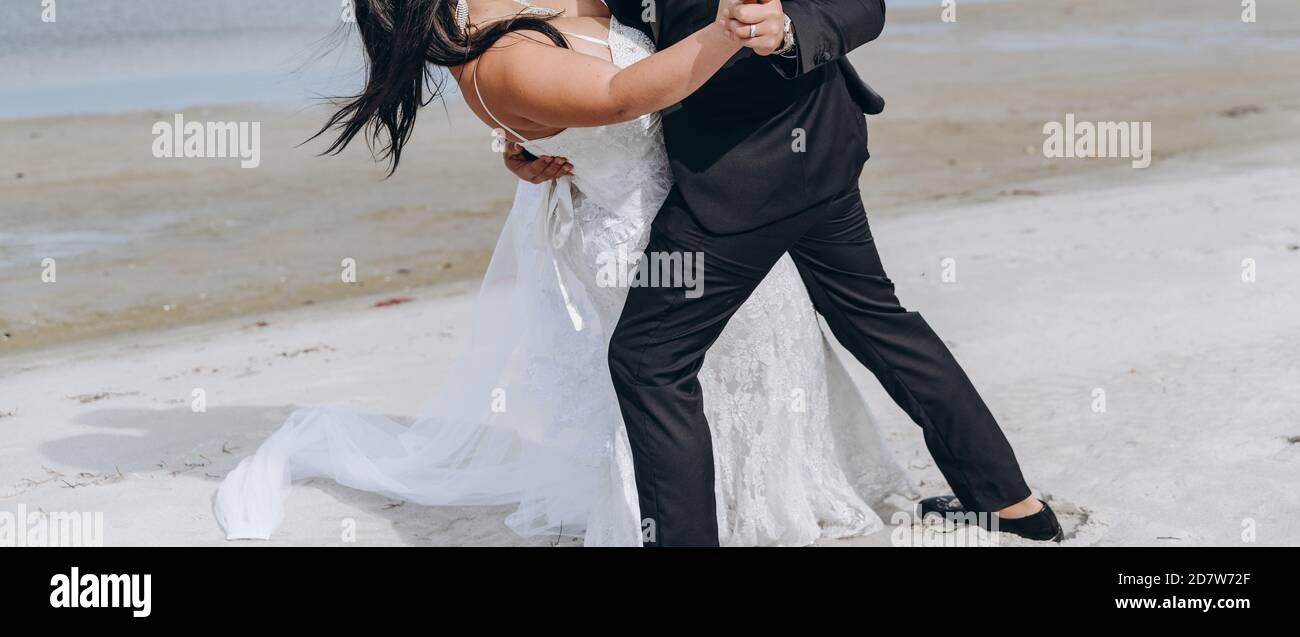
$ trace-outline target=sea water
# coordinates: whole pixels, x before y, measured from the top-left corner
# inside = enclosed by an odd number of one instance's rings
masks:
[[[358,38],[344,19],[344,0],[54,0],[52,14],[47,0],[5,0],[0,5],[0,117],[7,118],[80,113],[180,108],[189,105],[271,101],[305,103],[317,96],[351,92],[359,85],[362,71]]]

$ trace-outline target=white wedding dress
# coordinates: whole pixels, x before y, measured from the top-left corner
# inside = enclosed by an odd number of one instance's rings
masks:
[[[606,364],[606,344],[626,298],[627,288],[600,285],[597,269],[619,254],[639,255],[647,241],[651,221],[672,184],[657,115],[599,128],[576,128],[524,144],[533,154],[568,157],[575,174],[544,185],[521,184],[479,294],[473,335],[457,368],[430,408],[410,427],[347,406],[302,409],[227,476],[217,495],[215,511],[229,538],[267,538],[280,521],[291,480],[325,476],[347,486],[425,505],[520,504],[506,523],[521,535],[555,534],[584,535],[586,545],[641,545],[641,526],[630,450]],[[807,545],[823,537],[847,537],[875,532],[883,524],[872,508],[893,493],[911,493],[911,486],[878,435],[866,405],[826,340],[794,264],[784,256],[731,321],[708,354],[700,376],[714,446],[718,523],[721,545]],[[652,43],[640,32],[611,20],[609,43],[613,62],[624,67],[652,53]]]

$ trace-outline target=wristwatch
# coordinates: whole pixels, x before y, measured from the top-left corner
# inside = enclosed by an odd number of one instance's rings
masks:
[[[789,16],[784,16],[783,39],[783,43],[782,47],[774,52],[774,54],[786,57],[793,57],[793,52],[796,46],[794,32],[792,26],[792,22]]]

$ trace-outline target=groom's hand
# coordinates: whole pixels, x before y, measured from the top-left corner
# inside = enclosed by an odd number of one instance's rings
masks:
[[[731,18],[728,24],[731,34],[759,55],[766,56],[781,48],[784,43],[785,16],[780,0],[745,0],[743,4],[731,8]],[[755,35],[750,38],[751,26]]]
[[[522,146],[514,142],[509,142],[503,155],[506,167],[509,171],[520,179],[535,184],[540,184],[562,176],[572,174],[572,166],[565,158],[545,156],[541,157],[534,157],[526,152]]]

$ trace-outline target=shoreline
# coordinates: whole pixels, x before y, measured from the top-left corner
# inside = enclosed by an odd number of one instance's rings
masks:
[[[15,349],[0,354],[0,378],[63,361],[73,361],[86,350],[153,348],[160,342],[174,344],[218,333],[244,332],[270,324],[309,323],[320,318],[372,309],[474,295],[480,282],[478,274],[455,274],[425,282],[416,277],[383,276],[381,285],[358,284],[345,286],[327,283],[323,287],[347,287],[342,294],[319,293],[319,301],[273,305],[252,309],[242,306],[208,314],[197,320],[155,326],[136,326],[123,330],[110,330],[84,338],[55,341],[38,347]],[[1142,171],[1143,179],[1124,183],[1104,180],[1091,173],[1063,175],[1026,183],[1019,189],[964,196],[941,208],[925,201],[880,215],[869,213],[874,224],[936,224],[996,207],[1022,205],[1038,200],[1086,195],[1102,198],[1121,196],[1125,192],[1197,183],[1206,179],[1244,177],[1260,170],[1275,171],[1280,164],[1300,164],[1300,140],[1281,140],[1227,156],[1216,156],[1211,163],[1196,153],[1175,159],[1161,171]],[[888,239],[882,237],[883,248],[888,249]]]
[[[0,362],[7,366],[11,361],[44,351],[144,337],[154,330],[174,330],[256,318],[268,314],[291,314],[317,307],[348,305],[392,297],[418,297],[445,287],[475,286],[489,260],[497,226],[482,221],[491,220],[499,224],[510,207],[507,198],[484,210],[441,215],[454,226],[470,222],[482,226],[479,241],[483,247],[456,251],[449,248],[422,256],[402,255],[379,267],[370,264],[362,270],[365,274],[356,284],[340,284],[334,263],[318,268],[314,281],[297,281],[244,292],[235,299],[200,292],[181,302],[174,298],[146,306],[136,305],[114,313],[96,312],[93,323],[75,322],[70,325],[55,325],[24,334],[25,343],[5,336],[14,326],[0,322]],[[934,193],[921,200],[869,208],[869,217],[875,221],[905,217],[923,218],[946,214],[949,210],[984,206],[1001,201],[1092,191],[1104,192],[1116,187],[1114,166],[1096,165],[1083,170],[1013,182],[1002,188],[994,186],[954,193]],[[1219,175],[1287,163],[1300,163],[1300,150],[1289,140],[1277,140],[1219,155],[1216,149],[1201,149],[1178,156],[1158,158],[1156,165],[1125,183],[1150,185],[1187,180],[1189,175]],[[129,259],[113,264],[128,271],[137,268]],[[1122,160],[1083,160],[1077,162],[1098,164],[1115,163]]]

